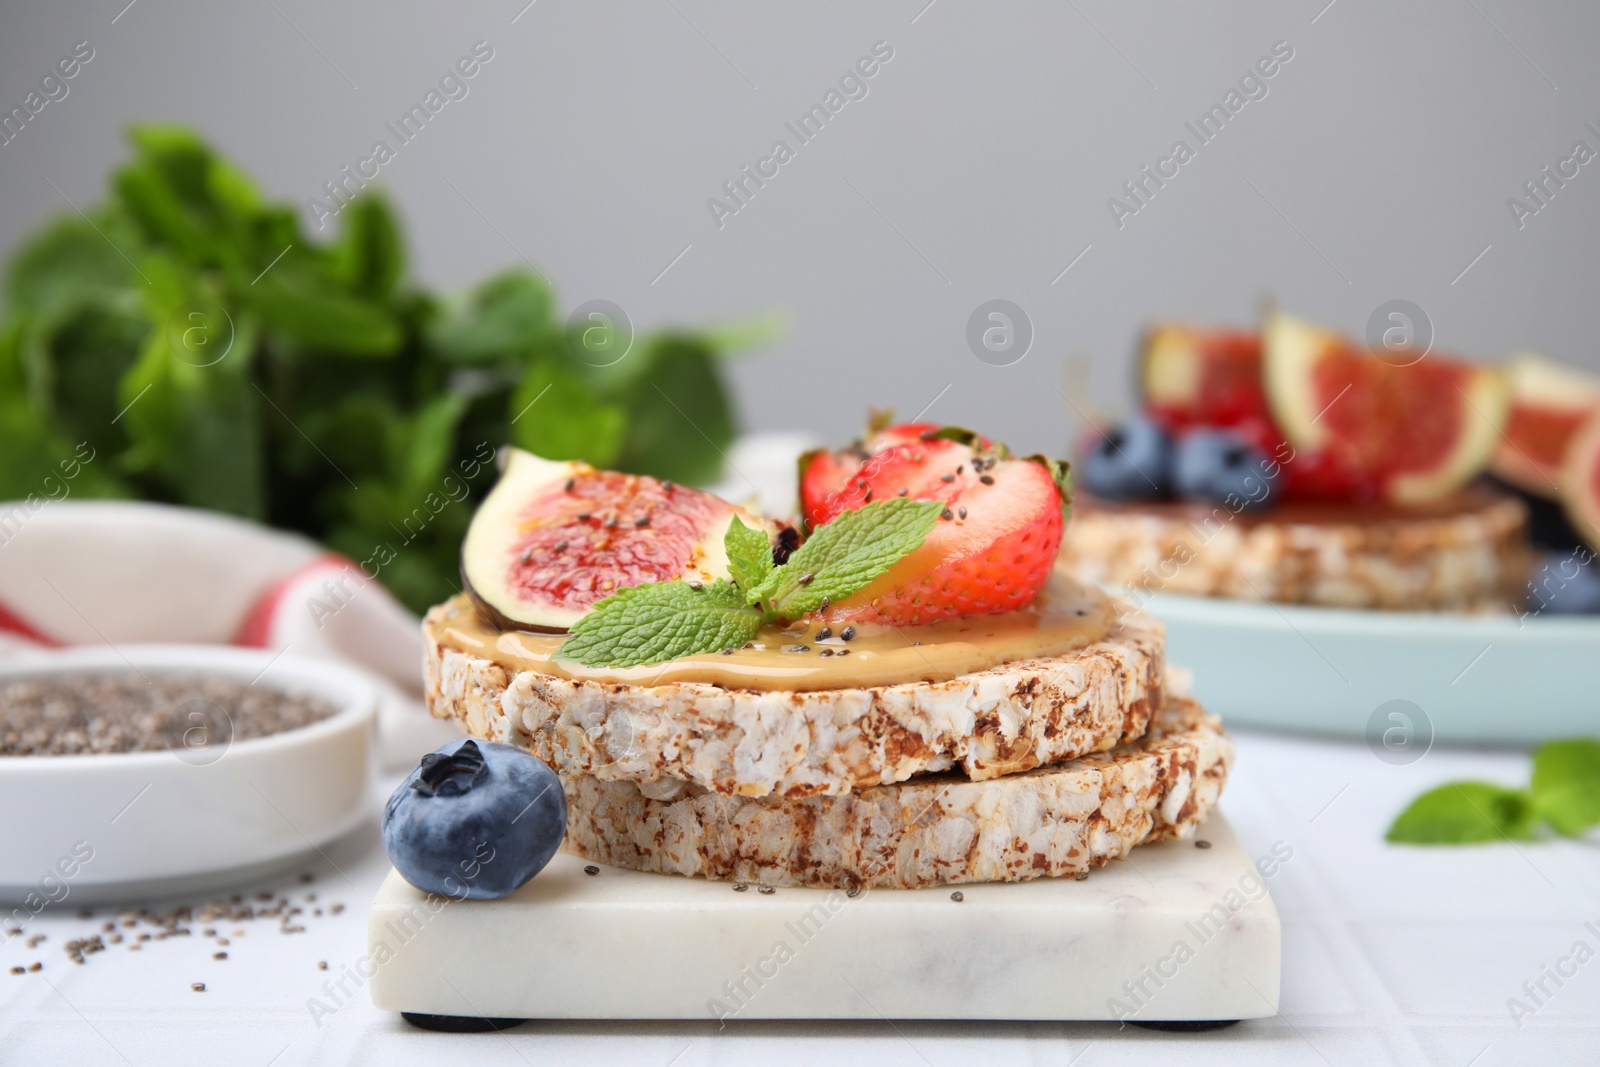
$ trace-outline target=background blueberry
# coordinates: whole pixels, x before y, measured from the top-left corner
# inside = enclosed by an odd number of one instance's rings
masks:
[[[1533,571],[1524,607],[1528,612],[1564,615],[1600,613],[1600,572],[1590,553],[1552,553],[1541,558]]]
[[[566,805],[559,779],[546,765],[527,752],[505,744],[469,740],[450,743],[429,754],[392,795],[385,808],[382,827],[383,844],[391,861],[408,883],[425,892],[461,899],[495,899],[509,895],[539,872],[556,852],[565,831]]]
[[[1265,454],[1233,433],[1220,430],[1197,430],[1185,436],[1177,443],[1173,463],[1173,481],[1177,494],[1185,499],[1225,503],[1235,510],[1256,510],[1268,506],[1278,471]]]
[[[1105,499],[1147,499],[1166,495],[1170,489],[1173,444],[1171,438],[1161,426],[1144,417],[1137,417],[1109,429],[1098,439],[1081,463],[1081,476],[1085,487],[1092,493]]]

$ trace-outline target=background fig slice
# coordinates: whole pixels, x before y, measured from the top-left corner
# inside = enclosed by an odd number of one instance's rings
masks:
[[[1484,469],[1499,442],[1512,399],[1507,378],[1499,368],[1478,365],[1431,353],[1407,365],[1394,365],[1332,333],[1276,312],[1269,317],[1264,333],[1265,381],[1273,417],[1297,449],[1328,451],[1341,466],[1373,480],[1386,500],[1399,505],[1429,502],[1449,497]]]
[[[760,519],[711,494],[644,476],[597,470],[582,462],[553,462],[519,449],[506,448],[502,475],[474,516],[462,547],[462,575],[466,590],[484,616],[502,628],[560,632],[570,628],[596,602],[625,587],[682,578],[706,581],[729,577],[723,538],[735,514],[753,528],[768,528]]]
[[[1519,352],[1513,356],[1507,368],[1513,396],[1505,433],[1490,466],[1494,474],[1522,490],[1549,499],[1559,499],[1561,467],[1569,442],[1600,404],[1600,378],[1532,352]]]

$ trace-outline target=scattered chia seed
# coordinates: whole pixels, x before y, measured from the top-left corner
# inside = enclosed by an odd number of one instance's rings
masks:
[[[952,520],[954,516],[950,509],[947,507],[941,511],[941,518],[947,521]]]
[[[649,526],[651,521],[650,515],[646,514],[635,520],[634,525],[641,528]]]
[[[257,738],[303,727],[332,716],[338,708],[324,700],[223,677],[186,673],[149,673],[149,681],[135,671],[112,671],[18,680],[0,686],[0,756],[37,756],[116,753],[169,749],[183,751],[188,733],[196,728],[195,714],[205,717],[206,737],[221,741]],[[92,918],[92,911],[79,911],[80,918]]]
[[[42,968],[42,962],[36,961],[28,965],[27,970],[30,972],[39,972]]]
[[[599,874],[599,869],[597,865],[585,865],[584,872],[586,875],[595,876]]]
[[[764,895],[771,895],[775,893],[775,887],[767,885],[757,886],[758,892]]]
[[[804,586],[809,585],[815,578],[815,572],[807,572],[799,577],[798,582],[799,585]]]
[[[1212,843],[1207,840],[1196,840],[1194,843],[1195,847],[1199,849],[1209,849]]]
[[[568,546],[569,542],[564,539],[559,541],[554,545],[554,550],[559,552],[565,550]]]
[[[195,992],[202,992],[206,991],[206,986],[204,982],[194,982],[190,984],[191,990]]]
[[[818,610],[824,612],[828,610],[831,605],[831,599],[825,596],[819,605]]]
[[[824,640],[833,636],[831,627],[825,626],[816,632],[815,639],[819,641]]]
[[[963,506],[959,508],[957,513],[959,518],[964,520],[967,517],[968,511],[966,507]]]
[[[734,892],[746,892],[748,888],[747,884],[739,883],[732,887]]]
[[[328,964],[325,960],[323,961],[319,961],[317,965],[318,969],[324,971],[328,971]]]
[[[11,974],[17,975],[26,973],[26,968],[22,966],[14,966],[9,969]]]
[[[846,656],[850,654],[851,650],[847,648],[839,649],[835,654],[838,656]]]
[[[810,646],[801,644],[795,644],[793,645],[785,645],[781,647],[782,652],[801,653],[810,652]]]
[[[698,591],[702,589],[703,587],[701,582],[695,580],[691,580],[687,582],[687,584],[691,590]]]
[[[1089,871],[1083,871],[1074,876],[1074,881],[1084,881],[1088,879],[1089,875]]]
[[[840,633],[841,640],[848,642],[854,639],[856,635],[856,629],[852,626],[846,626]]]
[[[962,902],[964,899],[964,895],[962,891],[957,890],[952,892],[950,895],[950,899],[955,902]]]
[[[822,649],[819,654],[820,657],[830,657],[834,655],[834,651],[831,649]]]
[[[852,887],[846,891],[846,896],[850,898],[854,898],[859,895],[860,891],[859,887]]]
[[[212,958],[215,960],[228,960],[228,953],[224,951],[220,951],[213,954]]]

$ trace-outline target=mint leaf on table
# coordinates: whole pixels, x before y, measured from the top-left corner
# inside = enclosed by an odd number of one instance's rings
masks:
[[[1461,844],[1532,839],[1535,817],[1533,797],[1526,791],[1509,789],[1487,782],[1465,781],[1440,786],[1421,795],[1395,819],[1384,838],[1391,843],[1418,844]]]
[[[946,506],[943,502],[893,498],[843,513],[819,528],[790,557],[783,567],[773,571],[753,594],[767,602],[778,616],[789,620],[818,609],[824,600],[839,601],[862,588],[921,545]]]
[[[774,563],[771,545],[764,533],[746,526],[735,515],[725,535],[724,546],[733,580],[744,593],[746,601],[754,603],[754,593],[773,571]]]
[[[1546,743],[1535,752],[1531,786],[1536,814],[1563,836],[1581,836],[1600,823],[1600,741],[1589,739],[1573,739]]]
[[[599,602],[573,626],[570,637],[561,645],[556,657],[592,667],[632,667],[658,663],[688,655],[738,647],[755,637],[764,621],[760,612],[746,605],[743,593],[733,584],[722,581],[699,583],[675,581],[628,587]]]

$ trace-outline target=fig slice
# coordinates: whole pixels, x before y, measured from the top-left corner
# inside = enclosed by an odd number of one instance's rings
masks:
[[[1335,334],[1279,313],[1272,314],[1264,330],[1265,378],[1268,400],[1275,420],[1295,448],[1327,453],[1338,465],[1372,481],[1381,497],[1396,504],[1422,503],[1447,498],[1484,469],[1499,441],[1510,406],[1510,389],[1503,371],[1432,354],[1404,366],[1391,364]]]
[[[1173,323],[1159,323],[1146,332],[1139,361],[1140,382],[1147,413],[1174,434],[1196,426],[1233,427],[1251,421],[1270,422],[1262,380],[1262,347],[1260,334],[1255,330],[1203,327]]]
[[[1569,442],[1600,404],[1600,379],[1531,351],[1515,353],[1507,366],[1513,399],[1504,437],[1491,462],[1491,470],[1501,479],[1529,493],[1549,499],[1560,499],[1563,461]]]
[[[1597,408],[1572,436],[1568,443],[1560,474],[1562,500],[1571,523],[1590,546],[1600,550],[1600,408]]]
[[[474,515],[462,547],[462,573],[465,589],[483,615],[501,628],[559,632],[569,629],[594,603],[627,586],[681,579],[708,581],[729,577],[723,538],[735,515],[752,528],[767,529],[761,519],[712,494],[645,476],[598,470],[578,461],[555,462],[509,446],[502,451],[502,476]]]

